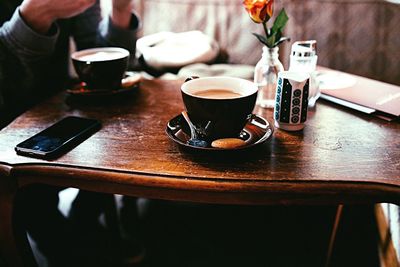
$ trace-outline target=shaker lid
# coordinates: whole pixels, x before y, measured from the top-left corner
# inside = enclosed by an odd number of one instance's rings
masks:
[[[292,44],[291,53],[292,56],[299,57],[311,57],[316,55],[317,45],[317,44],[316,40],[309,40],[305,41],[296,41],[296,42]]]

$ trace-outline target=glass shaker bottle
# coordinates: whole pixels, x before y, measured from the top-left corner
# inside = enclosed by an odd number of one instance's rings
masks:
[[[320,95],[320,91],[318,82],[316,78],[316,73],[317,59],[316,48],[317,44],[316,40],[308,40],[306,41],[298,41],[292,44],[291,50],[289,70],[299,72],[307,72],[310,76],[309,95],[309,99],[308,103],[309,107],[314,107],[316,102]]]

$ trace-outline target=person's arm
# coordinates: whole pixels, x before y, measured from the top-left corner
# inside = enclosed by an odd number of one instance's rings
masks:
[[[3,24],[0,28],[0,110],[8,102],[8,98],[15,98],[26,93],[31,90],[34,83],[34,71],[40,59],[48,57],[53,51],[58,33],[56,29],[49,35],[43,35],[36,32],[25,22],[20,13],[18,8],[14,13],[10,20]]]
[[[59,0],[24,0],[19,8],[14,11],[10,10],[11,19],[5,23],[0,28],[0,111],[5,108],[7,101],[10,106],[26,101],[27,92],[31,91],[35,85],[35,79],[39,76],[38,73],[43,72],[41,66],[46,63],[47,58],[53,54],[58,36],[58,28],[55,23],[56,20],[62,18],[68,18],[82,12],[94,4],[95,0],[63,0],[61,5]]]
[[[72,17],[77,15],[85,11],[86,9],[95,4],[96,0],[63,0],[62,2],[53,0],[26,0],[21,3],[20,11],[23,17],[27,23],[32,29],[41,34],[47,34],[55,21],[59,19],[63,19]]]
[[[136,34],[139,27],[139,18],[132,12],[133,6],[131,0],[113,0],[113,8],[111,14],[102,19],[101,16],[101,12],[99,2],[78,16],[74,18],[73,27],[74,39],[78,50],[98,46],[114,46],[127,48],[134,57],[136,44]]]
[[[112,3],[112,10],[110,15],[112,23],[116,26],[122,29],[127,29],[127,30],[131,29],[132,15],[132,11],[134,7],[133,2],[132,0],[113,0]]]

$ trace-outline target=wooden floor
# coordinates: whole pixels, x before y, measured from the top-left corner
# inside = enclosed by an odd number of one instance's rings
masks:
[[[146,259],[140,266],[146,267],[161,266],[187,267],[206,266],[303,266],[307,267],[320,266],[325,266],[326,253],[336,210],[336,206],[270,206],[264,207],[208,205],[202,205],[161,201],[144,201],[141,210],[141,224],[136,226],[141,231],[138,236],[147,249]],[[330,266],[352,266],[375,267],[379,265],[376,243],[376,228],[373,218],[372,207],[364,206],[345,206],[339,228]],[[107,266],[118,267],[113,264],[94,260],[93,263],[86,263],[85,266]],[[106,254],[107,250],[92,251],[88,250],[89,254],[100,256]],[[44,257],[40,261],[40,267],[47,267],[46,261]],[[60,239],[60,244],[53,245],[63,247]]]

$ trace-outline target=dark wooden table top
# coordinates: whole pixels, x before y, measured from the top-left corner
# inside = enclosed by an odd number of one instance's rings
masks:
[[[253,150],[230,154],[224,153],[195,153],[182,149],[166,136],[165,129],[168,121],[184,109],[180,94],[181,81],[143,80],[138,90],[132,94],[95,101],[71,99],[63,92],[43,102],[22,115],[0,132],[0,169],[17,180],[19,187],[32,183],[43,183],[78,187],[92,190],[154,198],[201,202],[243,204],[310,204],[364,202],[398,202],[400,195],[400,123],[388,122],[319,100],[315,110],[311,110],[304,130],[299,132],[286,132],[275,128],[272,138]],[[14,151],[14,145],[68,115],[96,118],[102,122],[102,129],[68,153],[55,160],[49,161],[19,156]],[[255,109],[256,113],[266,118],[273,124],[271,109]]]

